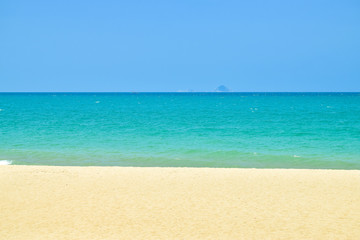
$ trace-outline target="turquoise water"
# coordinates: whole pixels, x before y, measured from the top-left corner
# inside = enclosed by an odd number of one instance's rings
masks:
[[[124,93],[0,93],[0,164],[31,165],[76,165],[87,166],[91,165],[112,166],[170,166],[203,167],[284,168],[360,169],[360,93],[295,93],[142,93],[138,94]]]

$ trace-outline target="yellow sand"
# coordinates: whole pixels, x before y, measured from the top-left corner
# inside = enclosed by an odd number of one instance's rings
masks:
[[[283,170],[180,168],[133,168],[111,167],[59,167],[25,166],[0,166],[0,239],[12,240],[43,239],[82,239],[222,239],[360,239],[360,171],[310,170]]]

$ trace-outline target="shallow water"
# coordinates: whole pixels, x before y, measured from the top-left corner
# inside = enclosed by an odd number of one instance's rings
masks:
[[[75,165],[88,166],[93,165],[116,166],[174,166],[197,167],[308,168],[360,169],[360,93],[200,93],[29,93],[0,93],[0,162],[5,160],[14,164],[39,165]]]

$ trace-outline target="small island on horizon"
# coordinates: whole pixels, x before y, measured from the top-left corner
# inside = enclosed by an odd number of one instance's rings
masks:
[[[227,92],[231,92],[231,90],[227,87],[224,85],[220,85],[212,91],[208,91],[211,92],[220,92],[224,93]],[[183,93],[198,92],[203,92],[201,91],[196,91],[192,89],[188,89],[186,90],[178,90],[177,92]]]
[[[221,85],[219,86],[213,91],[218,92],[230,92],[230,89],[228,88],[224,85]]]

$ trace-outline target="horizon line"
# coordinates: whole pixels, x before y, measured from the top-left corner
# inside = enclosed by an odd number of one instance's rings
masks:
[[[360,91],[223,91],[225,92],[217,91],[158,91],[160,92],[154,91],[98,91],[100,92],[94,91],[0,91],[0,94],[5,93],[177,93],[181,94],[192,93],[360,93]]]

